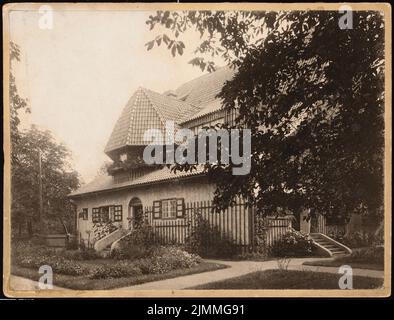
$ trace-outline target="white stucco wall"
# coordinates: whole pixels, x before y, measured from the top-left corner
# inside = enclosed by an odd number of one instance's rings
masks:
[[[92,209],[97,207],[111,205],[122,205],[123,213],[122,218],[122,222],[113,222],[126,229],[128,226],[129,203],[132,198],[137,197],[141,200],[143,207],[152,206],[153,201],[168,198],[185,198],[185,203],[197,201],[205,201],[213,199],[214,186],[208,182],[206,177],[195,177],[179,181],[173,180],[157,184],[137,187],[130,189],[99,193],[89,195],[85,195],[75,198],[74,201],[77,207],[77,213],[81,212],[83,208],[88,208],[88,221],[77,217],[78,235],[81,239],[88,240],[88,235],[87,231],[92,229],[93,225],[92,220]],[[90,234],[91,241],[94,234]]]

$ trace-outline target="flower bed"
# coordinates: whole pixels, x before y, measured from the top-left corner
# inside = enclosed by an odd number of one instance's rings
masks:
[[[115,278],[134,276],[144,274],[162,274],[173,270],[180,269],[191,268],[196,266],[201,262],[201,258],[195,254],[191,254],[177,247],[158,247],[151,251],[151,255],[134,260],[126,259],[121,260],[107,259],[105,264],[102,259],[95,259],[95,253],[88,254],[57,250],[49,249],[42,246],[34,246],[27,244],[13,246],[13,256],[12,260],[13,264],[23,267],[37,269],[43,265],[50,265],[55,273],[70,275],[85,275],[92,279]]]

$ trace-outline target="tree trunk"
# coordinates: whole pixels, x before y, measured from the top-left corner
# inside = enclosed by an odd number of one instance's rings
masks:
[[[30,218],[27,222],[27,230],[29,238],[32,238],[33,235],[33,231],[32,222]]]

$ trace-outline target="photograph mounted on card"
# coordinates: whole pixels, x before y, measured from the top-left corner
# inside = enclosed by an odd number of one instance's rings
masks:
[[[391,293],[391,13],[389,4],[377,3],[262,4],[212,3],[208,4],[52,3],[10,3],[3,7],[4,121],[4,290],[7,297],[388,297]],[[152,305],[152,314],[179,313],[181,309]]]

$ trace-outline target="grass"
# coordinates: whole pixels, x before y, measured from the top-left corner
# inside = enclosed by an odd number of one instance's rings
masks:
[[[304,265],[313,266],[335,267],[339,267],[345,264],[351,266],[352,268],[376,270],[383,271],[384,269],[384,265],[382,264],[364,263],[358,262],[354,262],[350,259],[341,258],[341,259],[330,260],[326,260],[308,261],[303,263]]]
[[[161,274],[151,274],[139,275],[131,277],[98,279],[90,279],[86,276],[73,276],[55,273],[53,277],[53,284],[56,286],[78,290],[100,290],[111,289],[135,285],[147,282],[155,281],[179,277],[181,276],[210,271],[226,268],[227,266],[215,263],[202,262],[196,266],[190,268],[173,270],[167,273]],[[26,268],[13,265],[11,270],[11,274],[37,281],[41,275],[40,275],[36,269]],[[111,259],[100,259],[98,260],[93,260],[80,261],[83,263],[90,264],[96,264],[100,263],[111,264]]]
[[[341,275],[326,273],[306,271],[280,270],[267,270],[250,273],[242,276],[221,281],[214,282],[203,285],[190,288],[188,289],[339,289],[338,282]],[[383,284],[383,279],[379,279],[366,277],[354,276],[353,279],[353,289],[373,289],[381,287]]]

